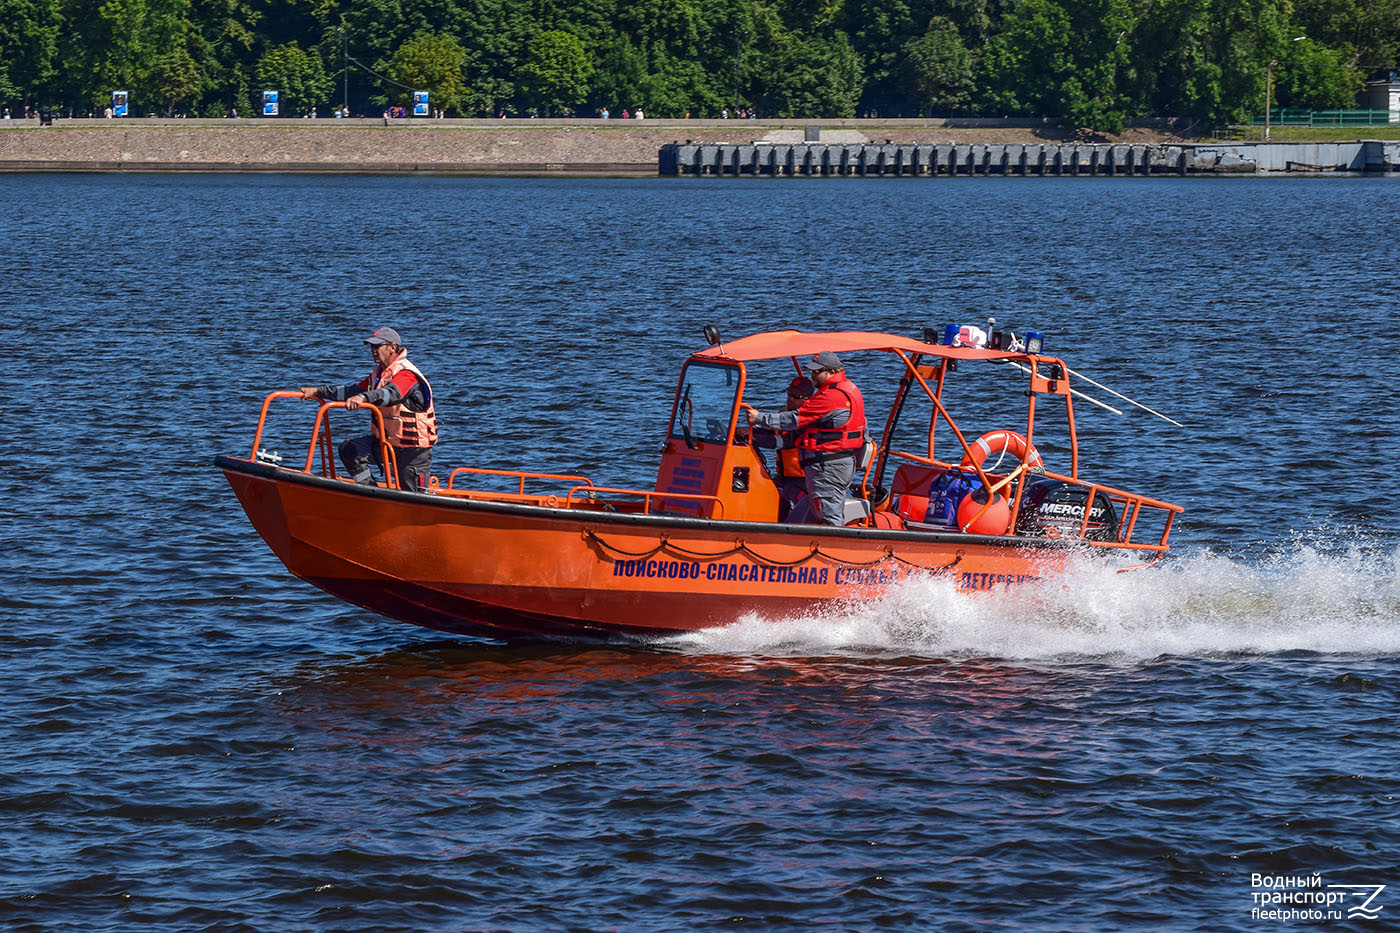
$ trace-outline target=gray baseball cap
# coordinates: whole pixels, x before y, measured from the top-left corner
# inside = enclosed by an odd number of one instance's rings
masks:
[[[397,331],[390,327],[385,326],[376,329],[364,342],[369,345],[392,344],[400,346],[405,346],[404,342]]]
[[[834,352],[824,351],[815,355],[813,359],[804,363],[804,367],[810,371],[828,370],[837,371],[844,371],[844,365]]]

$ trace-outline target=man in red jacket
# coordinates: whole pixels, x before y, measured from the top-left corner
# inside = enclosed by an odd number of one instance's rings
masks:
[[[755,427],[753,431],[754,446],[761,448],[776,449],[776,482],[780,499],[778,521],[785,521],[797,506],[806,490],[806,480],[797,445],[798,436],[793,432],[777,432]],[[803,376],[796,376],[787,387],[785,411],[795,411],[814,394],[815,389],[811,380]]]
[[[794,433],[805,477],[811,513],[807,520],[837,526],[845,525],[844,507],[857,462],[866,440],[866,423],[861,392],[845,375],[843,363],[835,353],[824,350],[805,363],[817,391],[794,411],[761,412],[748,405],[743,406],[747,420],[756,429]]]
[[[301,387],[302,398],[345,402],[348,410],[371,404],[380,410],[387,440],[393,450],[400,488],[414,490],[425,488],[431,467],[432,448],[438,437],[432,389],[425,376],[408,360],[407,351],[398,332],[390,327],[379,327],[365,341],[377,366],[370,374],[357,382],[341,386]],[[340,445],[339,452],[346,469],[357,483],[374,485],[371,462],[382,466],[377,433],[366,436],[353,438]]]

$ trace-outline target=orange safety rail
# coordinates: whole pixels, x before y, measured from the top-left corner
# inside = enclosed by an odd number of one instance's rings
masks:
[[[595,487],[590,484],[586,486],[576,486],[569,491],[564,503],[564,508],[574,508],[574,493],[585,492],[591,500],[596,493],[606,493],[641,497],[643,501],[642,514],[650,514],[652,497],[668,500],[687,500],[716,503],[719,513],[717,517],[722,520],[724,504],[720,498],[710,495],[661,492],[654,490],[647,490],[605,487]]]
[[[257,456],[261,446],[261,439],[269,409],[273,400],[280,398],[289,398],[302,399],[300,392],[282,391],[275,391],[268,394],[262,405],[260,415],[253,442],[249,460],[257,460]]]
[[[458,467],[450,472],[445,493],[452,494],[458,492],[454,486],[455,478],[460,474],[467,474],[512,477],[519,480],[517,496],[525,496],[525,483],[527,479],[549,480],[577,484],[589,487],[594,485],[589,478],[582,476],[522,471],[503,470],[486,468]]]
[[[306,458],[301,472],[311,474],[316,452],[319,444],[322,455],[322,475],[333,478],[337,476],[332,448],[329,422],[326,416],[330,408],[349,409],[345,402],[324,402],[318,409]],[[379,439],[381,450],[381,460],[391,488],[401,488],[398,480],[396,461],[384,433],[383,416],[378,408],[364,404],[360,409],[370,411],[374,422],[373,434]],[[269,393],[262,405],[249,459],[256,462],[261,448],[261,440],[270,406],[273,401],[280,398],[302,399],[300,392],[280,390]]]
[[[1183,507],[1098,484],[1093,484],[1046,472],[1046,476],[1088,489],[1085,513],[1080,525],[1080,538],[1087,535],[1092,504],[1097,494],[1103,492],[1120,510],[1119,537],[1114,541],[1097,541],[1085,539],[1087,544],[1098,547],[1113,547],[1164,552],[1168,549],[1167,542],[1175,515],[1184,511]],[[1165,512],[1164,526],[1160,540],[1156,544],[1131,541],[1138,519],[1144,509]]]
[[[1087,489],[1086,509],[1079,528],[1080,539],[1087,535],[1091,510],[1090,505],[1101,491],[1120,509],[1119,537],[1113,541],[1096,541],[1085,539],[1084,543],[1091,546],[1162,552],[1168,550],[1168,540],[1175,516],[1184,511],[1183,507],[1160,500],[1100,484],[1091,483],[1061,474],[1045,471],[1046,477]],[[1158,543],[1134,542],[1132,538],[1139,517],[1144,509],[1165,513],[1164,527]],[[891,456],[942,469],[954,469],[956,465],[904,451],[890,450]]]
[[[386,438],[382,413],[376,406],[363,405],[358,407],[371,412],[374,424],[373,434],[379,439],[381,462],[390,488],[402,488],[397,473],[397,461]],[[329,455],[329,440],[330,432],[327,414],[330,409],[337,408],[350,410],[345,402],[323,402],[317,413],[313,437],[313,447],[316,439],[322,437],[322,424],[325,423],[325,445],[323,449],[323,473],[335,478],[334,458]],[[309,450],[304,472],[310,472],[314,453]]]
[[[895,351],[904,363],[908,372],[915,378],[933,404],[936,413],[934,418],[941,414],[944,420],[949,426],[967,456],[971,456],[971,447],[958,427],[943,405],[941,399],[941,380],[940,391],[936,392],[929,386],[927,381],[910,359],[901,351]],[[990,483],[980,464],[974,467],[985,487],[990,487]],[[933,436],[931,427],[929,439],[930,443],[929,453],[933,452]]]

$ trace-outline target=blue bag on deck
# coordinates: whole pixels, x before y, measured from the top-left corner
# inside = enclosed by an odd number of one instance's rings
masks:
[[[953,527],[957,525],[957,510],[963,498],[974,490],[980,488],[982,484],[974,475],[966,474],[958,470],[947,470],[930,484],[928,509],[924,521],[931,524],[937,524]]]

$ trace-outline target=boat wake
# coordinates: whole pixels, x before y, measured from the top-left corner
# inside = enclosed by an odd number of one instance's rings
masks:
[[[684,652],[724,654],[971,657],[1034,660],[1108,659],[1130,661],[1164,656],[1217,656],[1267,654],[1296,651],[1371,656],[1400,653],[1400,546],[1298,539],[1260,559],[1244,560],[1211,552],[1176,554],[1156,567],[1122,574],[1107,562],[1083,555],[1064,576],[1009,589],[971,594],[956,591],[950,579],[914,578],[877,599],[854,601],[823,613],[780,619],[749,616],[729,625],[664,640],[664,647]]]

